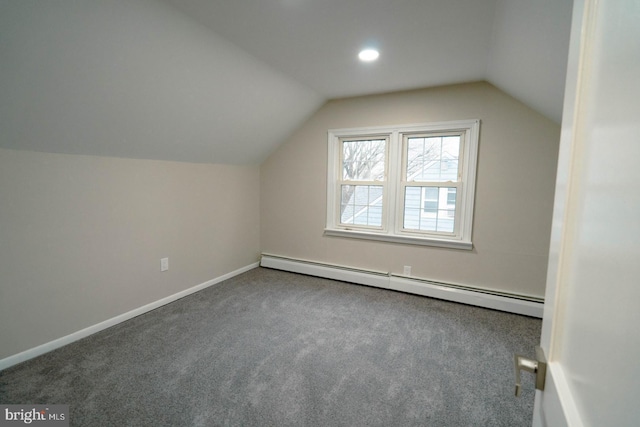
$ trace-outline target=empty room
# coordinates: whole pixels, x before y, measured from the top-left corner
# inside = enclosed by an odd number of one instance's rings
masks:
[[[115,426],[637,426],[639,336],[640,175],[639,111],[640,7],[633,0],[402,0],[393,2],[362,0],[0,0],[0,425]]]

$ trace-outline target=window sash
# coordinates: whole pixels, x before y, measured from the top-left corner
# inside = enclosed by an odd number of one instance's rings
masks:
[[[399,194],[402,198],[402,203],[399,203],[396,216],[397,220],[396,229],[400,232],[416,235],[459,238],[461,229],[460,224],[462,208],[460,206],[463,186],[461,182],[401,182]],[[407,188],[418,188],[422,191],[426,188],[438,188],[438,200],[437,198],[438,208],[436,214],[436,230],[407,227],[406,221],[408,210],[415,210],[418,208],[407,207]],[[456,188],[456,200],[453,218],[447,216],[447,218],[440,218],[440,211],[449,211],[449,209],[442,209],[439,204],[442,199],[446,207],[447,203],[449,190],[440,195],[440,189]],[[438,230],[437,224],[440,220],[453,222],[453,226],[450,231],[442,230]],[[426,202],[432,199],[425,199]],[[422,210],[424,206],[419,206]],[[422,221],[421,217],[418,221]]]
[[[337,192],[339,200],[337,204],[339,210],[338,217],[340,225],[349,228],[365,228],[382,230],[385,220],[385,190],[387,186],[381,182],[373,181],[346,181],[341,184]],[[346,187],[354,187],[347,204],[344,203],[343,192]],[[356,193],[361,192],[366,187],[366,200],[361,199],[358,204],[358,197]],[[348,216],[353,221],[345,221],[345,211]],[[374,219],[378,217],[381,219],[379,225]],[[366,222],[362,223],[362,218],[366,218]]]
[[[402,133],[402,178],[403,182],[414,182],[418,183],[433,182],[456,182],[461,181],[464,167],[465,132],[456,131],[458,132],[439,132],[417,133]],[[455,179],[430,180],[422,179],[409,179],[409,173],[408,169],[409,161],[408,157],[409,153],[409,139],[426,138],[446,138],[449,137],[459,137],[458,155],[455,161],[457,162],[458,166],[455,176]],[[442,157],[438,157],[440,164],[444,159]]]
[[[378,136],[376,137],[340,138],[340,175],[337,179],[344,181],[386,181],[387,177],[388,154],[389,146],[389,138],[387,137],[382,138]],[[383,162],[382,169],[381,174],[379,179],[357,179],[356,177],[348,178],[345,177],[344,168],[345,170],[344,163],[350,163],[355,164],[372,163],[372,154],[376,158],[380,157],[379,152],[368,154],[363,158],[357,158],[345,159],[344,146],[347,144],[358,143],[358,142],[369,145],[371,146],[373,142],[383,142],[384,144],[383,152],[380,160]],[[375,170],[370,167],[370,174]],[[360,170],[360,166],[354,169]],[[379,163],[380,161],[375,162]]]
[[[336,206],[336,225],[349,229],[356,229],[384,231],[386,230],[388,204],[387,199],[388,187],[387,183],[389,159],[389,152],[390,138],[386,135],[358,135],[350,138],[349,137],[339,138],[338,143],[338,153],[339,158],[335,188]],[[365,143],[371,141],[384,141],[384,152],[382,157],[383,165],[383,169],[380,179],[375,180],[353,179],[345,179],[344,166],[345,161],[344,152],[344,143],[362,142]],[[370,195],[371,188],[380,187],[381,189],[379,212],[380,218],[380,224],[369,224],[369,219],[372,210],[376,216],[378,205],[365,204],[359,203],[355,200],[353,204],[354,210],[351,222],[343,222],[344,205],[343,194],[343,188],[348,186],[356,188],[351,198],[356,199],[356,194],[357,188],[367,187]],[[355,219],[360,215],[364,215],[366,212],[367,223],[360,223]],[[367,202],[372,202],[368,198]],[[374,202],[379,198],[375,198]]]
[[[465,142],[466,132],[453,131],[435,132],[407,133],[402,134],[402,167],[398,193],[400,200],[397,207],[396,216],[396,228],[399,233],[406,233],[415,235],[460,238],[461,212],[464,207],[463,203],[462,178],[465,165]],[[446,138],[456,136],[459,140],[457,160],[458,167],[455,174],[455,180],[447,180],[431,181],[416,179],[409,180],[410,176],[409,170],[409,144],[411,139],[428,138]],[[438,209],[435,220],[436,230],[407,227],[407,188],[456,188],[456,200],[453,218],[453,226],[450,231],[438,230],[439,212],[443,209]],[[442,148],[438,157],[434,157],[433,161],[443,164]],[[422,219],[418,218],[419,227],[422,227]]]

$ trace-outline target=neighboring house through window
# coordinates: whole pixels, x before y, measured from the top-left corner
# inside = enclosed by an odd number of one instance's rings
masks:
[[[386,241],[467,249],[472,249],[471,237],[479,129],[479,120],[468,120],[427,124],[329,130],[328,186],[327,191],[327,223],[324,234]]]

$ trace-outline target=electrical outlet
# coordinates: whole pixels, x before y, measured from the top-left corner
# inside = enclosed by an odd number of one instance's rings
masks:
[[[404,266],[403,271],[403,275],[408,276],[412,275],[411,274],[411,266]]]
[[[162,258],[161,261],[161,272],[167,271],[169,268],[169,262],[168,258]]]

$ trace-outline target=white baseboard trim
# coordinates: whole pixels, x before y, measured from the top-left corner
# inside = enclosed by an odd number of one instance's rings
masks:
[[[488,290],[420,279],[380,272],[364,270],[309,261],[295,259],[273,255],[263,254],[261,259],[260,266],[264,267],[338,280],[409,293],[492,309],[539,318],[543,317],[543,300],[522,295],[501,294]]]
[[[259,261],[198,285],[161,299],[117,316],[73,333],[16,354],[0,360],[0,371],[20,363],[36,357],[106,329],[177,300],[238,275],[255,268],[259,266]]]

